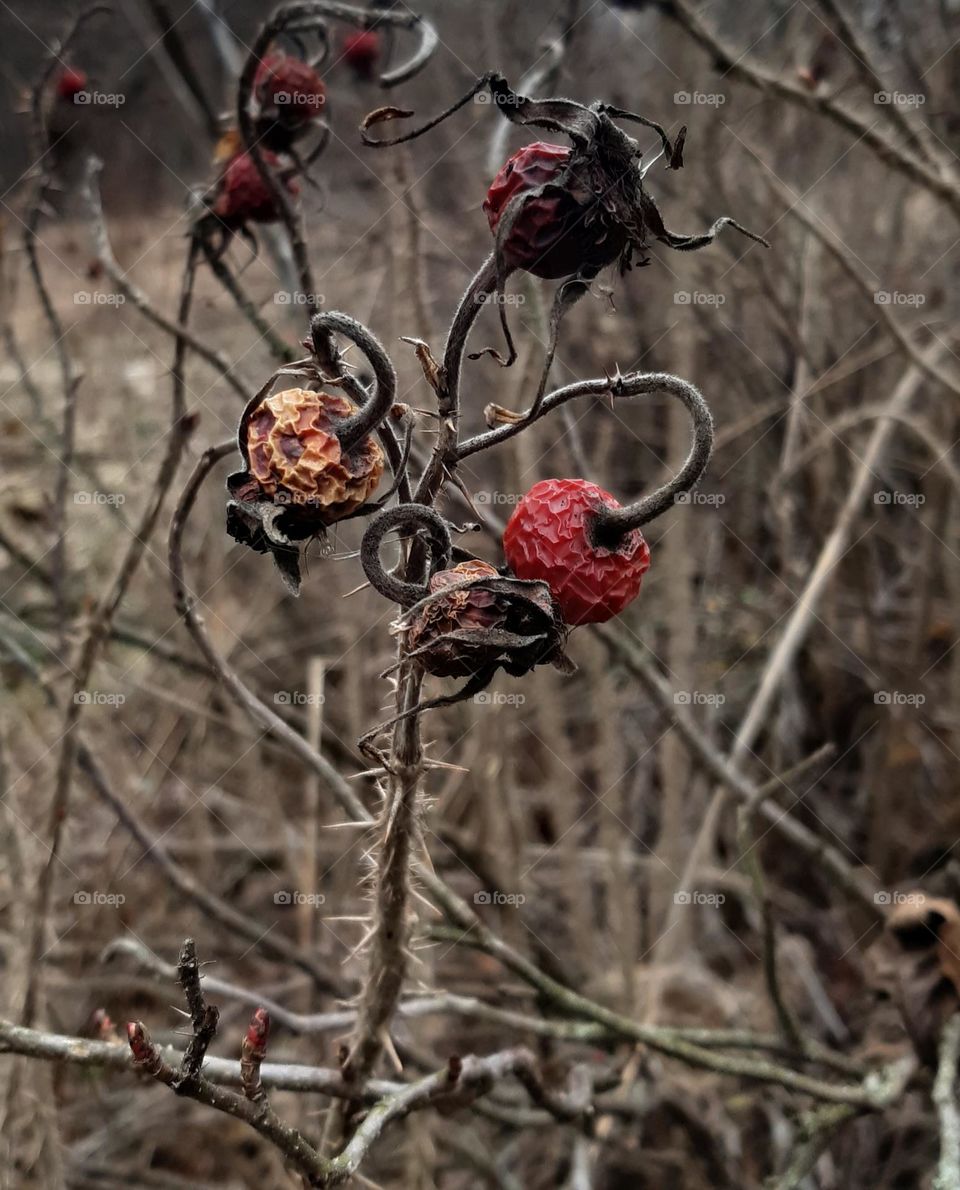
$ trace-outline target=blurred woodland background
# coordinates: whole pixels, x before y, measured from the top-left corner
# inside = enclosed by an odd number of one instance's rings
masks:
[[[386,151],[361,145],[362,115],[387,102],[433,116],[492,68],[517,85],[534,68],[536,94],[605,101],[687,132],[684,169],[647,175],[669,227],[694,233],[727,213],[771,242],[768,250],[730,231],[695,255],[652,245],[648,267],[605,272],[566,319],[552,383],[635,370],[676,372],[701,387],[717,420],[717,449],[699,491],[649,528],[652,563],[640,597],[616,622],[571,634],[572,677],[544,668],[422,721],[435,768],[426,775],[414,865],[446,883],[480,920],[474,928],[418,881],[411,925],[414,958],[376,1079],[411,1083],[458,1057],[522,1046],[535,1057],[537,1087],[499,1076],[468,1102],[418,1110],[386,1128],[351,1184],[409,1188],[868,1187],[960,1186],[960,1127],[953,1098],[959,977],[960,497],[956,281],[960,240],[960,6],[951,0],[598,1],[421,0],[440,45],[419,75],[387,95],[334,49],[323,68],[331,138],[300,198],[321,307],[357,317],[385,343],[425,435],[434,401],[406,335],[440,348],[458,298],[492,247],[481,203],[499,163],[532,136],[474,100],[424,138]],[[224,258],[270,335],[258,332],[206,265],[199,267],[190,331],[217,359],[186,351],[186,408],[197,416],[174,482],[87,682],[68,805],[56,801],[78,656],[148,503],[170,433],[171,368],[186,237],[236,94],[236,73],[269,9],[261,3],[129,0],[84,25],[65,59],[112,101],[77,106],[62,140],[38,165],[25,98],[75,11],[66,2],[0,4],[2,232],[0,434],[0,840],[0,1186],[187,1190],[304,1185],[272,1143],[242,1122],[127,1071],[126,1021],[143,1020],[158,1043],[185,1044],[174,968],[183,939],[193,937],[221,1022],[211,1055],[234,1060],[253,1006],[275,1004],[268,1060],[335,1071],[367,964],[364,938],[378,832],[351,824],[329,781],[224,690],[182,624],[172,594],[165,540],[175,500],[202,450],[233,435],[242,404],[306,335],[310,308],[291,295],[272,231],[255,254],[237,237]],[[215,646],[247,687],[316,748],[372,815],[380,803],[357,737],[390,714],[394,607],[362,585],[356,521],[310,549],[301,598],[287,595],[268,558],[240,548],[224,533],[224,462],[199,493],[183,543],[187,581]],[[468,547],[499,566],[498,529],[535,479],[581,474],[628,501],[659,484],[687,452],[687,415],[666,399],[578,401],[460,469],[473,509],[449,488],[440,508],[455,521],[485,520]],[[510,370],[485,357],[465,365],[464,433],[481,430],[485,405],[527,406],[542,363],[552,284],[515,276],[509,313],[521,357]],[[311,1134],[323,1132],[332,1097],[280,1088],[270,1094],[277,1114]],[[87,157],[96,154],[112,263],[97,239],[83,185]],[[102,1048],[51,1062],[23,1025]],[[65,368],[76,372],[72,455],[64,466]],[[148,318],[112,279],[114,264],[169,323]],[[471,347],[502,342],[493,309],[483,312]],[[52,311],[40,303],[25,245],[32,239]],[[586,1100],[563,1115],[551,1093],[573,1095],[587,1078]],[[32,224],[39,169],[56,175]],[[652,155],[657,135],[629,127]]]

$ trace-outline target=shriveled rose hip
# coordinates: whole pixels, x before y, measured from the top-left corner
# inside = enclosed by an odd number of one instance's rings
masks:
[[[381,36],[377,31],[368,29],[353,32],[345,36],[342,45],[342,55],[344,60],[357,76],[367,80],[372,78],[380,58],[382,49]]]
[[[518,504],[504,532],[503,543],[506,559],[513,573],[523,580],[543,580],[549,587],[566,623],[571,626],[604,622],[617,616],[638,596],[643,576],[650,564],[650,549],[639,530],[628,531],[616,548],[608,548],[596,542],[593,531],[594,514],[603,507],[620,508],[618,501],[597,485],[584,479],[549,479],[536,483]]]
[[[279,219],[279,211],[272,195],[250,155],[241,151],[230,159],[218,183],[216,197],[211,211],[229,228],[238,228],[249,222],[270,223]],[[287,177],[283,184],[292,198],[299,194],[299,186],[295,179]],[[276,155],[267,150],[263,158],[275,168],[281,165]]]

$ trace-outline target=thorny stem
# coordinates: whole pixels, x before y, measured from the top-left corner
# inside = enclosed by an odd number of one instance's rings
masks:
[[[407,582],[384,570],[379,556],[382,543],[387,533],[400,527],[426,529],[433,570],[445,569],[449,563],[451,552],[450,534],[445,522],[433,509],[424,505],[404,504],[379,514],[372,520],[364,534],[361,547],[361,563],[368,581],[384,597],[406,608],[413,606],[427,594],[427,587],[422,584]]]
[[[932,1093],[938,1116],[940,1132],[940,1157],[936,1176],[933,1183],[933,1190],[960,1190],[960,1112],[958,1108],[956,1094],[957,1069],[960,1058],[960,1014],[955,1014],[947,1022],[943,1029],[940,1041],[939,1063]]]
[[[347,338],[362,351],[374,372],[375,388],[371,397],[358,383],[352,386],[354,393],[358,387],[364,395],[358,413],[339,424],[337,432],[342,452],[346,453],[381,424],[390,413],[396,395],[397,379],[395,370],[382,345],[371,332],[355,319],[338,312],[322,312],[314,315],[310,321],[311,335],[317,356],[322,359],[330,353],[330,333],[335,332]]]

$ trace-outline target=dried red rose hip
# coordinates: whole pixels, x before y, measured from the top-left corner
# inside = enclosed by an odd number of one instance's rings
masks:
[[[342,45],[343,59],[358,77],[368,80],[373,77],[381,54],[381,37],[377,31],[368,29],[353,32],[345,36]]]
[[[595,543],[592,525],[595,513],[603,507],[620,508],[615,498],[596,484],[582,479],[549,479],[536,483],[518,504],[504,532],[503,543],[507,563],[518,579],[546,581],[566,623],[571,626],[604,622],[620,614],[639,594],[642,578],[650,563],[649,547],[639,530],[628,531],[614,550]]]
[[[64,67],[56,76],[55,92],[58,99],[74,102],[76,96],[86,90],[88,85],[88,77],[85,72],[76,68]]]
[[[535,142],[519,150],[502,167],[490,187],[483,205],[491,230],[495,235],[508,204],[519,195],[530,195],[519,204],[500,246],[504,263],[511,268],[518,268],[544,279],[555,279],[571,275],[585,266],[601,267],[621,253],[626,241],[625,233],[588,215],[564,177],[571,160],[571,148],[544,142]],[[548,187],[541,194],[531,194],[542,187]]]
[[[223,224],[232,229],[237,229],[250,222],[259,223],[275,222],[279,217],[277,206],[252,157],[247,152],[239,152],[230,159],[218,182],[212,212]],[[299,185],[291,176],[282,180],[288,192],[294,198],[299,192]],[[273,152],[266,151],[264,157],[268,164],[276,168],[281,164]]]
[[[326,86],[314,67],[302,59],[275,51],[261,61],[254,78],[253,92],[259,111],[257,122],[257,139],[273,151],[287,151],[293,143],[311,124],[323,114],[326,102]]]

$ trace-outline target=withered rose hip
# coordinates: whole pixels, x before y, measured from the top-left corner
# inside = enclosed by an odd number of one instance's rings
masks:
[[[259,109],[257,124],[258,137],[268,148],[278,151],[287,151],[296,139],[317,119],[323,114],[326,102],[326,86],[317,71],[305,60],[275,51],[262,60],[254,77],[253,94]]]
[[[342,45],[342,54],[345,61],[358,77],[368,80],[372,78],[381,55],[381,37],[377,31],[368,29],[355,31],[345,36]]]
[[[571,275],[586,266],[603,267],[622,252],[627,242],[627,230],[614,222],[605,222],[578,202],[576,186],[563,184],[563,176],[570,163],[570,147],[537,141],[519,150],[502,167],[490,187],[483,205],[491,230],[495,235],[509,203],[518,196],[529,196],[521,199],[500,244],[503,262],[510,268],[522,269],[543,279],[555,279]]]
[[[280,213],[272,195],[252,158],[245,152],[240,152],[229,160],[217,185],[212,211],[222,224],[231,229],[238,229],[248,223],[268,223],[277,221]],[[299,194],[299,184],[291,177],[283,178],[283,184],[292,198]],[[268,164],[276,168],[281,164],[273,152],[266,151],[264,157]]]
[[[270,497],[277,503],[301,504],[307,515],[315,514],[323,524],[330,524],[358,509],[377,488],[384,470],[384,455],[378,443],[370,436],[345,455],[336,432],[336,425],[356,413],[358,407],[343,394],[334,395],[297,388],[285,390],[268,397],[248,415],[245,430],[249,473],[259,497]]]
[[[503,545],[509,567],[520,579],[541,580],[548,585],[566,623],[571,626],[604,622],[620,614],[639,594],[642,578],[650,563],[650,549],[638,528],[626,533],[614,549],[596,542],[592,523],[600,508],[620,508],[618,501],[597,485],[582,479],[549,479],[536,483],[518,504],[504,532]]]

